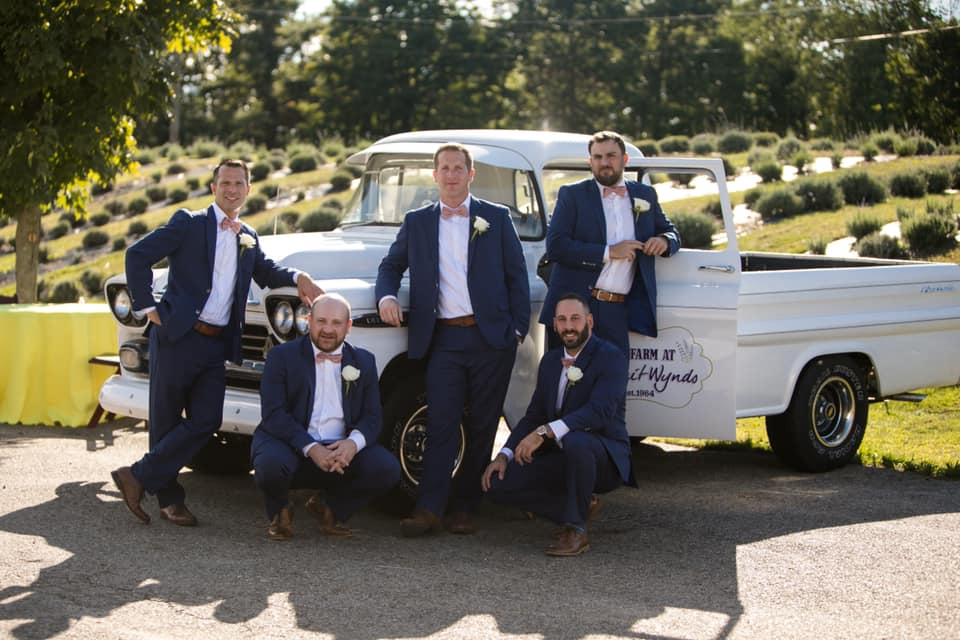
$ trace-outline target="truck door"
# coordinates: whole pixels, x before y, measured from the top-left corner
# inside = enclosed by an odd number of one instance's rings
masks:
[[[735,439],[737,303],[741,270],[736,232],[721,160],[688,159],[632,158],[627,170],[635,169],[641,179],[653,185],[666,215],[681,229],[682,250],[674,256],[655,260],[658,295],[658,338],[652,338],[631,332],[627,409],[627,425],[631,436],[663,436],[720,439]]]

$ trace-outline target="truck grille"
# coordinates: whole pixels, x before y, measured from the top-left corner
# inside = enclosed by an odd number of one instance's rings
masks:
[[[227,387],[258,391],[266,353],[272,345],[272,341],[266,328],[262,326],[245,324],[241,341],[241,350],[243,362],[243,366],[237,366],[231,363],[227,363],[226,370],[226,381]]]

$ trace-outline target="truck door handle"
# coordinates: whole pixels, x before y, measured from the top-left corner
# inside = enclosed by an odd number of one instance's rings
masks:
[[[728,265],[702,265],[698,267],[698,271],[711,271],[727,273],[734,273],[736,269],[732,266]]]

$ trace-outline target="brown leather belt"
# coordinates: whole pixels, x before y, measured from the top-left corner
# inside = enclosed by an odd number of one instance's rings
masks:
[[[475,316],[471,315],[464,316],[449,318],[438,318],[437,321],[441,324],[447,326],[467,327],[474,326],[477,324]]]
[[[205,336],[212,337],[217,337],[221,335],[225,328],[225,327],[214,325],[198,320],[193,326],[193,330]]]
[[[599,301],[620,303],[626,301],[626,296],[623,294],[618,294],[595,288],[591,290],[591,296]]]

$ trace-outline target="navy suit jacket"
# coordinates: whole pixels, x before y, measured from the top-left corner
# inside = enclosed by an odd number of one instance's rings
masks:
[[[528,330],[530,314],[529,282],[521,245],[507,208],[470,196],[470,234],[467,277],[470,300],[481,335],[491,348],[502,349],[516,343],[517,336],[524,337]],[[407,213],[395,240],[380,265],[375,290],[377,303],[386,295],[397,295],[404,272],[409,268],[410,302],[408,325],[408,357],[415,359],[423,358],[429,349],[437,316],[439,293],[439,234],[440,204],[433,203]],[[490,224],[485,233],[474,234],[474,222],[480,216]]]
[[[156,305],[162,325],[149,328],[170,341],[176,341],[192,329],[209,297],[213,280],[214,256],[218,229],[214,207],[199,211],[177,210],[168,222],[129,247],[126,253],[126,277],[134,309],[138,310]],[[237,363],[241,361],[242,326],[251,278],[262,287],[296,286],[297,270],[279,267],[262,252],[256,232],[243,222],[241,233],[251,236],[256,245],[249,249],[238,248],[238,270],[229,324],[226,329],[229,359]],[[169,266],[166,289],[159,303],[155,303],[152,289],[153,281],[152,266],[164,258],[168,258]]]
[[[592,334],[573,364],[582,371],[583,377],[575,383],[568,383],[560,410],[556,408],[564,351],[562,346],[546,353],[540,362],[536,388],[525,415],[512,431],[505,445],[513,451],[522,439],[542,424],[561,419],[571,431],[581,431],[593,434],[602,442],[616,466],[625,484],[635,484],[632,468],[631,447],[625,423],[625,403],[628,369],[627,357],[612,344]]]
[[[556,205],[547,231],[546,248],[547,256],[553,263],[547,294],[539,320],[549,327],[552,323],[558,298],[568,292],[578,293],[588,298],[603,268],[603,256],[607,246],[606,227],[600,190],[593,178],[560,187]],[[636,252],[637,274],[627,298],[629,329],[655,338],[657,334],[655,257]],[[650,203],[650,209],[635,216],[635,238],[640,241],[659,235],[666,239],[669,245],[666,257],[674,254],[680,249],[680,236],[676,228],[663,212],[653,188],[638,182],[627,180],[626,187],[631,200],[641,198]]]
[[[261,408],[261,422],[254,433],[254,448],[258,439],[268,436],[281,440],[298,452],[314,441],[307,431],[313,408],[316,385],[316,364],[310,336],[305,335],[269,350],[260,384]],[[360,377],[351,383],[341,382],[341,397],[347,436],[355,428],[362,433],[368,445],[376,443],[381,429],[382,419],[377,368],[375,358],[371,352],[344,342],[342,350],[341,369],[351,365],[360,371]]]

